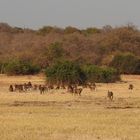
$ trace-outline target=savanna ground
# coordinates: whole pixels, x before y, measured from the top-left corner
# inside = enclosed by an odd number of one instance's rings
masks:
[[[140,76],[122,76],[122,82],[111,84],[97,84],[97,91],[92,92],[88,89],[84,89],[81,96],[73,96],[65,91],[60,89],[59,91],[53,90],[42,95],[39,94],[39,91],[32,91],[25,93],[9,93],[8,88],[9,84],[13,83],[22,83],[30,81],[34,84],[44,83],[45,78],[44,80],[43,76],[21,76],[17,77],[13,76],[8,77],[2,74],[0,77],[0,140],[140,140]],[[114,91],[114,100],[112,101],[107,100],[106,97],[108,89]],[[128,87],[130,83],[134,84],[134,90],[129,92]]]

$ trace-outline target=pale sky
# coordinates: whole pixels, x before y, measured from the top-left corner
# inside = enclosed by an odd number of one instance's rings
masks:
[[[80,28],[93,27],[101,27],[105,25],[119,26],[124,25],[130,23],[132,23],[138,27],[140,27],[140,0],[0,0],[0,22],[5,22],[13,26],[32,28],[36,29],[41,27],[45,25],[56,26],[60,27],[73,26]]]

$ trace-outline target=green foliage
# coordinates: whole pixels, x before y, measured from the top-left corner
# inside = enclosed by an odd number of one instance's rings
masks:
[[[117,69],[118,69],[119,72],[123,74],[140,74],[140,58],[139,58],[134,55],[129,53],[124,53],[126,54],[119,54],[115,56],[110,65]]]
[[[112,68],[106,67],[101,67],[93,65],[85,65],[83,68],[83,69],[85,73],[87,78],[87,82],[93,83],[96,82],[102,82],[106,83],[110,82],[114,82],[121,79],[120,78],[120,77],[116,70]]]
[[[110,82],[114,82],[118,80],[120,80],[120,76],[115,69],[111,68],[105,67],[102,68],[94,65],[86,65],[82,67],[81,68],[78,64],[71,62],[65,61],[63,62],[59,62],[52,66],[47,68],[46,71],[47,80],[52,83],[56,84],[60,83],[67,84],[81,84],[98,82],[102,82],[106,83]]]
[[[100,78],[100,82],[109,83],[110,82],[114,82],[120,80],[120,76],[116,69],[107,67],[103,67],[105,68],[101,68]]]
[[[24,61],[18,60],[12,60],[8,62],[7,63],[4,68],[4,72],[9,75],[22,75],[35,74],[39,72],[40,70],[41,69],[37,66],[32,64],[32,63]]]
[[[100,70],[100,68],[94,65],[85,65],[83,68],[84,71],[88,80],[88,82],[92,82],[91,83],[99,81],[99,80],[100,76],[99,78],[100,74],[99,76]]]
[[[65,61],[63,62],[58,62],[52,66],[47,68],[46,71],[47,80],[52,83],[56,83],[71,84],[81,84],[85,83],[86,79],[86,77],[79,65],[76,64],[72,62]]]

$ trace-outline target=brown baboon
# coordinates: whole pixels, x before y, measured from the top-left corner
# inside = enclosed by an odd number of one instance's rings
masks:
[[[88,88],[88,86],[89,85],[85,84],[81,86],[84,88]]]
[[[27,83],[28,89],[32,89],[32,83],[30,82]]]
[[[22,92],[23,91],[27,91],[27,84],[15,84],[14,86],[14,90],[17,91]]]
[[[67,87],[68,92],[73,93],[74,93],[74,87],[72,85],[68,85],[68,89]]]
[[[96,84],[94,82],[93,84],[89,84],[87,85],[90,89],[91,91],[95,91],[96,89]]]
[[[11,92],[15,92],[14,91],[13,85],[10,85],[9,87],[9,91]]]
[[[112,91],[108,91],[107,97],[111,100],[113,100],[113,92]]]
[[[24,91],[27,91],[29,88],[27,84],[25,82],[23,85]]]
[[[20,92],[24,91],[24,87],[21,83],[19,86],[18,84],[18,88],[19,92]]]
[[[48,85],[48,90],[54,89],[54,86],[52,85]]]
[[[33,90],[37,90],[38,86],[36,84],[34,85],[33,86]]]
[[[131,84],[129,84],[129,88],[127,89],[132,90],[133,90],[134,86]]]
[[[60,89],[60,88],[59,84],[58,87],[57,85],[55,89],[58,89],[56,90]]]
[[[89,87],[91,91],[95,91],[96,87],[92,85],[89,85]]]
[[[16,83],[14,86],[14,90],[17,91],[18,89],[18,85]]]
[[[81,88],[75,88],[74,93],[80,95],[81,97],[81,93],[83,89]]]
[[[45,92],[46,88],[45,86],[41,85],[39,85],[40,94],[43,94]]]
[[[63,85],[61,85],[62,90],[63,89],[65,89],[67,88]]]

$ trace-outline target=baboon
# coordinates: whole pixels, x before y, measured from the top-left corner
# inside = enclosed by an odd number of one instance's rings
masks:
[[[32,83],[30,82],[27,83],[28,89],[32,89]]]
[[[68,89],[67,87],[68,92],[73,93],[74,93],[74,87],[72,85],[68,85]]]
[[[24,90],[23,85],[21,84],[17,86],[19,87],[18,88],[19,92],[25,91]]]
[[[59,85],[54,89],[58,89],[56,90],[60,89],[60,86]]]
[[[84,88],[87,88],[88,86],[89,85],[85,84],[81,86]]]
[[[27,91],[29,88],[27,84],[25,82],[23,85],[24,91]]]
[[[96,88],[96,84],[94,83],[90,83],[86,85],[86,86],[90,88],[91,92],[92,91],[94,90],[95,92]]]
[[[18,92],[27,91],[28,87],[26,83],[22,84],[15,84],[14,87],[14,91],[20,91]]]
[[[66,88],[63,84],[61,87],[62,89],[66,89]]]
[[[77,86],[75,85],[71,86],[73,85],[68,85],[68,92],[69,92],[76,95],[81,95],[81,93],[83,89],[81,88],[77,88]]]
[[[48,90],[54,89],[54,86],[52,85],[48,85]]]
[[[10,85],[9,87],[9,91],[11,92],[15,92],[14,91],[13,85]]]
[[[45,86],[39,85],[40,94],[43,94],[45,92],[46,88]]]
[[[131,84],[129,84],[129,88],[127,89],[132,90],[133,90],[134,86]]]
[[[33,86],[33,90],[37,90],[38,86],[36,84],[34,85]]]
[[[14,86],[14,90],[17,91],[18,89],[18,85],[16,83]]]
[[[90,85],[89,85],[90,90],[93,91],[94,90],[95,92],[96,86]]]
[[[81,88],[75,88],[74,93],[80,95],[81,97],[81,93],[83,89]]]
[[[108,91],[107,97],[111,100],[113,100],[113,92],[112,91]]]

